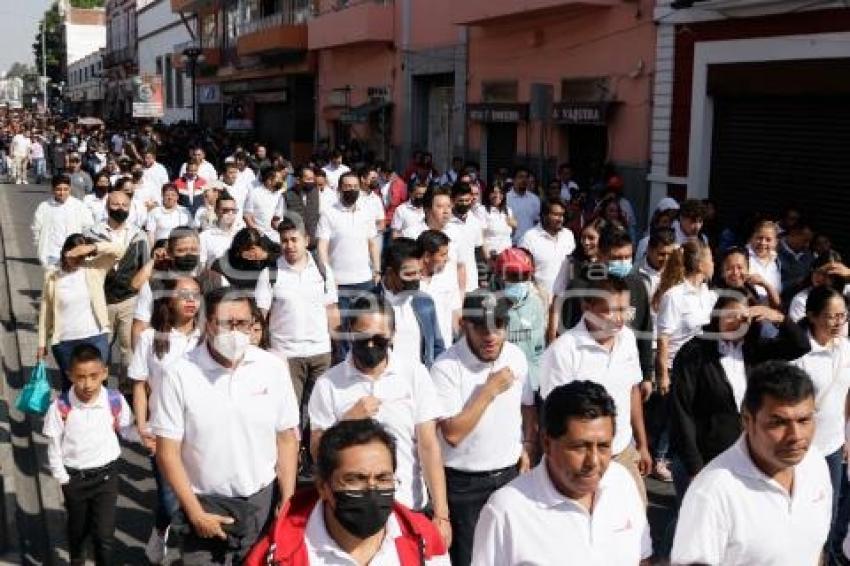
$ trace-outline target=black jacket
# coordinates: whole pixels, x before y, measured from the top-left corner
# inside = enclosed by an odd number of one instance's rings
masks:
[[[318,189],[304,190],[297,185],[284,194],[287,214],[297,214],[301,216],[309,239],[309,248],[312,249],[316,247],[316,232],[319,219],[320,197]]]
[[[691,476],[696,475],[702,467],[733,444],[741,436],[742,428],[740,412],[735,401],[732,388],[720,363],[719,341],[698,335],[681,347],[674,360],[671,377],[671,411],[670,438],[673,451],[680,457]],[[763,339],[760,334],[761,325],[753,324],[744,339],[742,353],[746,370],[768,360],[794,360],[809,352],[810,344],[807,332],[788,318],[780,327],[778,335],[771,339]]]
[[[635,310],[635,317],[629,324],[629,328],[633,330],[637,339],[637,345],[642,375],[644,379],[654,376],[655,363],[653,355],[654,337],[649,298],[646,287],[640,276],[633,273],[627,276],[625,280],[630,292],[630,304]],[[582,310],[581,306],[583,295],[581,291],[590,288],[590,281],[592,277],[604,276],[605,268],[600,264],[589,264],[581,269],[579,273],[572,279],[568,288],[568,298],[563,302],[561,323],[564,329],[572,328],[582,319]]]
[[[149,244],[145,232],[138,230],[133,236],[125,252],[112,269],[106,274],[104,286],[106,304],[117,304],[137,295],[137,290],[132,287],[131,282],[136,273],[145,265],[150,258]],[[110,241],[110,236],[102,225],[97,225],[84,234],[98,241]]]

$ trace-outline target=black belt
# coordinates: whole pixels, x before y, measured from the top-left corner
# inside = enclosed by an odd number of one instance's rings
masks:
[[[493,478],[501,476],[512,471],[516,471],[517,467],[515,464],[501,469],[482,471],[467,471],[446,467],[445,471],[447,475],[451,475],[463,477],[484,478]]]
[[[117,461],[115,460],[103,466],[95,468],[79,469],[67,467],[66,468],[68,475],[73,478],[87,479],[99,476],[99,475],[110,472],[114,467]]]

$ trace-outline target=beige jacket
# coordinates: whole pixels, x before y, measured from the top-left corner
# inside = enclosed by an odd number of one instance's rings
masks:
[[[87,259],[80,268],[85,270],[85,277],[93,311],[96,321],[101,329],[106,329],[110,325],[104,292],[104,281],[108,272],[125,251],[120,244],[111,242],[96,242],[96,256]],[[62,322],[56,298],[56,286],[59,273],[59,269],[50,269],[45,274],[40,311],[38,333],[38,346],[42,348],[51,345],[58,343],[58,338],[61,334]]]

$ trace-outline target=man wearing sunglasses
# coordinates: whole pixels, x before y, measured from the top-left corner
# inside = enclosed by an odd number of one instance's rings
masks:
[[[250,297],[223,287],[211,292],[205,298],[206,338],[195,350],[166,369],[160,389],[154,391],[152,404],[157,408],[150,426],[157,439],[157,462],[177,495],[183,515],[174,519],[172,529],[184,522],[188,525],[181,544],[183,564],[240,564],[274,515],[278,494],[285,503],[294,492],[297,468],[299,414],[287,365],[276,356],[248,344],[253,323]]]

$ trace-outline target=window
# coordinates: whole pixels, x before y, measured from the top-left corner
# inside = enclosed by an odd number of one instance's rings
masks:
[[[217,13],[204,14],[201,23],[201,46],[204,48],[214,48],[218,46],[218,36]]]
[[[167,54],[165,57],[165,77],[164,81],[166,86],[166,108],[174,108],[173,76],[174,75],[171,60],[171,55]]]
[[[482,85],[482,98],[483,102],[516,102],[518,98],[518,83],[515,81],[501,81],[497,82],[484,82]]]

